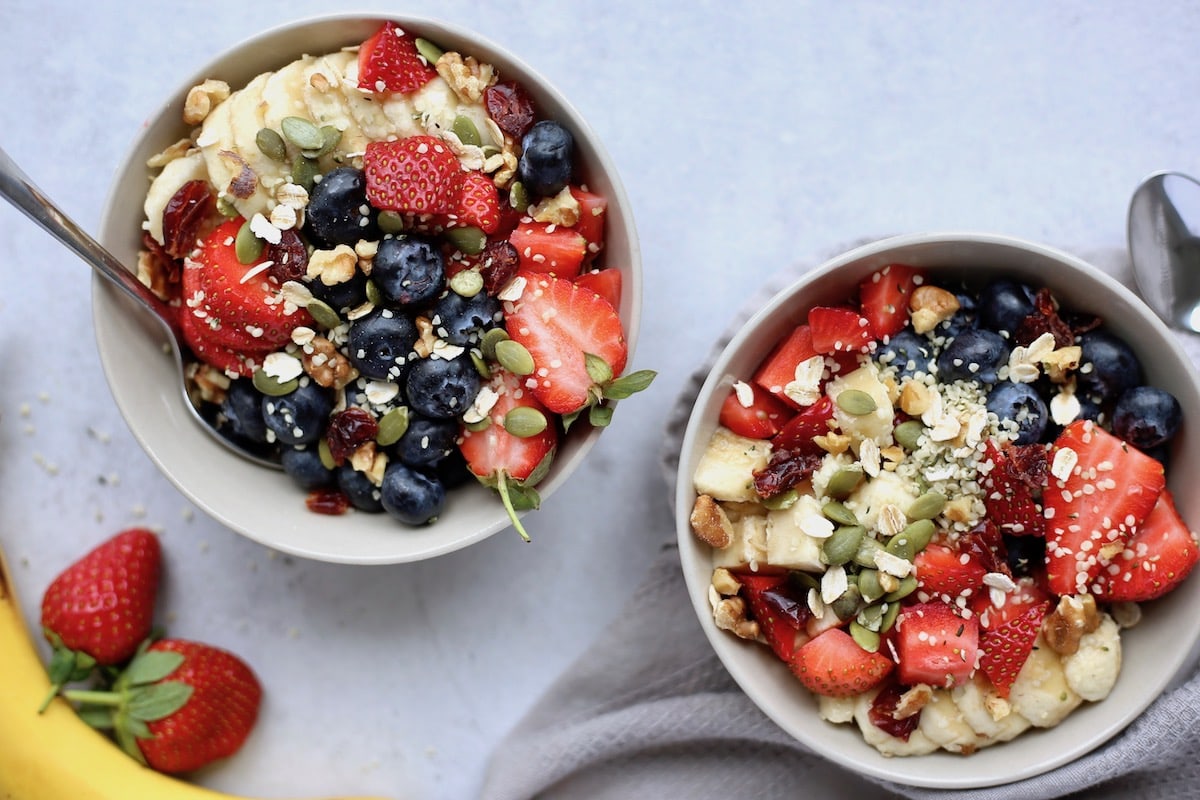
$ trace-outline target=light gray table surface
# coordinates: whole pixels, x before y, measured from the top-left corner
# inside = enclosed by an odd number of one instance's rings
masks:
[[[524,546],[510,529],[472,548],[420,564],[358,568],[284,558],[219,526],[198,512],[155,469],[128,432],[107,390],[93,342],[88,269],[10,207],[0,209],[0,542],[10,556],[31,625],[42,589],[60,568],[97,540],[129,524],[151,525],[163,532],[168,569],[160,606],[172,633],[225,645],[253,663],[268,692],[259,726],[242,753],[196,778],[225,791],[280,797],[357,792],[416,798],[475,797],[491,749],[616,613],[652,558],[674,535],[657,463],[663,424],[680,387],[741,304],[775,271],[796,263],[814,263],[863,238],[932,230],[985,230],[1078,249],[1122,246],[1128,197],[1143,176],[1160,168],[1200,172],[1200,71],[1194,67],[1200,12],[1188,2],[955,3],[441,2],[363,5],[363,9],[440,16],[508,46],[558,85],[596,129],[616,163],[637,215],[645,272],[643,334],[632,366],[660,371],[650,392],[623,405],[586,465],[527,522],[536,542]],[[334,10],[326,3],[189,3],[8,0],[0,5],[0,145],[85,228],[96,231],[112,171],[140,125],[177,81],[224,47],[280,21]],[[853,796],[862,789],[833,774],[823,796]]]

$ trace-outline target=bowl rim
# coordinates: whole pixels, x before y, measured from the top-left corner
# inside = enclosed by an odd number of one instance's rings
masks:
[[[1080,258],[1055,247],[1004,234],[974,231],[934,231],[891,236],[861,244],[830,258],[787,283],[742,320],[730,340],[711,356],[706,376],[691,403],[679,448],[673,491],[677,539],[687,592],[705,635],[725,669],[752,702],[787,734],[820,756],[847,769],[882,780],[923,788],[964,789],[1004,785],[1041,775],[1086,755],[1114,738],[1149,707],[1186,666],[1200,658],[1200,628],[1189,633],[1186,647],[1177,647],[1167,654],[1156,653],[1154,680],[1138,684],[1143,691],[1117,714],[1107,709],[1109,723],[1085,731],[1085,737],[1053,752],[1043,748],[1040,759],[1023,767],[1009,763],[981,778],[970,776],[972,760],[989,751],[1002,753],[993,759],[1003,759],[1004,747],[986,747],[964,760],[964,756],[941,751],[914,757],[884,757],[861,738],[857,725],[837,725],[820,719],[813,706],[806,730],[794,724],[790,702],[783,703],[762,680],[756,665],[769,657],[758,643],[745,643],[716,628],[707,594],[712,566],[710,549],[696,540],[687,518],[696,496],[691,483],[695,457],[715,426],[713,395],[725,381],[733,379],[727,366],[758,327],[790,302],[803,309],[813,304],[802,299],[804,291],[847,265],[856,265],[866,272],[903,258],[888,258],[888,254],[916,247],[965,245],[1010,249],[1059,263],[1095,281],[1099,287],[1141,311],[1141,321],[1153,330],[1155,348],[1163,347],[1187,374],[1181,379],[1195,398],[1200,381],[1186,351],[1162,321],[1128,288],[1108,274]],[[840,747],[833,731],[848,728],[858,745]],[[1088,707],[1103,708],[1103,703],[1085,703],[1065,720]],[[1060,727],[1029,730],[1049,737]],[[1194,596],[1200,577],[1189,582]],[[1168,602],[1169,596],[1154,603]]]
[[[546,74],[532,67],[509,48],[469,28],[430,16],[362,11],[349,11],[302,16],[243,37],[217,52],[193,70],[183,70],[164,100],[155,105],[133,137],[113,172],[100,217],[101,242],[111,248],[117,236],[130,236],[120,224],[121,177],[136,174],[139,153],[145,152],[156,125],[179,108],[188,89],[208,77],[233,72],[253,77],[257,69],[230,65],[242,54],[265,49],[271,56],[255,56],[250,63],[269,62],[273,70],[308,52],[332,52],[340,38],[345,46],[359,43],[345,33],[352,28],[367,30],[389,19],[439,40],[470,44],[461,50],[479,55],[551,102],[547,113],[567,125],[574,135],[592,181],[601,176],[610,217],[618,216],[622,235],[619,265],[623,280],[621,315],[631,364],[640,337],[642,302],[642,256],[632,207],[616,165],[600,137],[565,94]],[[494,492],[478,485],[453,489],[459,502],[490,502],[499,510],[488,524],[473,528],[468,535],[417,544],[407,528],[396,521],[395,543],[370,551],[347,552],[337,546],[335,535],[327,546],[316,547],[293,542],[294,525],[248,525],[223,509],[221,498],[199,493],[172,465],[180,455],[164,451],[165,443],[148,432],[140,415],[148,411],[130,399],[138,390],[121,384],[117,367],[127,356],[118,345],[121,333],[137,326],[161,342],[155,323],[99,276],[93,276],[91,305],[95,340],[107,386],[134,439],[159,470],[181,493],[214,520],[249,539],[282,552],[311,560],[349,564],[387,564],[420,561],[466,548],[512,525]],[[563,442],[551,473],[537,488],[544,502],[574,473],[604,429],[580,430],[564,454]],[[150,411],[161,416],[167,428],[191,431],[197,425],[183,406],[182,394],[174,383]],[[209,452],[239,462],[212,441],[201,443],[203,459]],[[289,485],[297,494],[299,513],[319,517],[303,508],[303,491]],[[187,131],[181,122],[170,130]],[[368,516],[356,512],[344,518]],[[160,149],[170,141],[157,142]]]

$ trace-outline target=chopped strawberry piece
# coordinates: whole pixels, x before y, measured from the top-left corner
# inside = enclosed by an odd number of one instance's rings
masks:
[[[437,75],[436,69],[429,65],[416,49],[415,40],[391,21],[385,21],[381,27],[361,45],[358,58],[358,87],[369,92],[394,92],[409,93],[421,88]]]
[[[501,221],[500,199],[495,184],[486,174],[476,171],[464,172],[457,208],[453,215],[453,220],[448,227],[465,226],[475,226],[490,235],[499,229]]]
[[[934,687],[950,688],[969,679],[975,667],[978,652],[979,626],[976,617],[965,618],[951,605],[937,601],[912,605],[901,612],[897,622],[897,648],[900,682],[909,686],[924,682]]]
[[[775,346],[774,350],[761,364],[753,377],[754,382],[794,408],[801,408],[800,404],[787,393],[788,384],[797,380],[797,367],[801,364],[821,355],[813,348],[811,328],[807,325],[800,325]],[[813,385],[806,388],[816,391],[819,385]]]
[[[619,376],[625,368],[628,350],[620,318],[614,308],[595,292],[563,279],[544,274],[521,272],[516,277],[525,281],[525,286],[519,299],[505,304],[507,330],[511,338],[525,347],[533,357],[536,369],[526,382],[536,396],[549,410],[559,414],[567,414],[588,406],[603,392],[603,387],[589,374],[586,355],[591,355],[603,361],[614,376]]]
[[[834,417],[834,405],[832,399],[823,394],[820,399],[791,418],[780,431],[774,443],[776,449],[790,449],[817,450],[821,447],[813,440],[817,436],[828,434],[831,429],[829,423]]]
[[[808,323],[812,330],[812,345],[816,352],[824,354],[868,352],[875,339],[869,321],[853,309],[841,307],[823,307],[819,306],[809,310]]]
[[[784,424],[794,415],[793,410],[765,391],[744,384],[740,392],[732,388],[719,413],[719,423],[723,425],[739,435],[755,439],[768,439],[779,433]],[[743,404],[742,394],[750,395],[749,405]]]
[[[1044,486],[1046,461],[1045,450],[1041,445],[1008,445],[1002,449],[989,439],[985,446],[985,457],[992,467],[980,481],[985,491],[984,500],[988,519],[1004,532],[1014,535],[1045,536],[1045,518],[1040,504],[1035,500],[1033,486]],[[1040,468],[1032,471],[1021,466],[1030,460],[1027,454],[1038,454]]]
[[[558,433],[555,425],[549,424],[541,433],[526,437],[516,437],[504,428],[504,416],[515,408],[531,408],[544,412],[544,408],[531,393],[524,389],[522,378],[497,366],[486,387],[497,394],[497,400],[488,412],[489,424],[481,430],[462,429],[459,447],[471,472],[481,479],[494,481],[501,473],[518,482],[528,479],[554,449],[557,443]]]
[[[465,175],[456,156],[442,140],[434,136],[418,135],[392,141],[372,141],[367,144],[363,158],[367,197],[371,205],[378,209],[406,213],[443,215],[456,211]]]
[[[181,331],[188,346],[199,360],[225,372],[244,377],[250,377],[261,367],[264,357],[273,350],[257,351],[240,351],[212,342],[208,337],[209,329],[194,315],[185,311],[179,315]]]
[[[752,572],[741,570],[734,573],[741,586],[739,593],[749,607],[751,619],[758,623],[760,632],[777,656],[790,664],[797,649],[809,640],[805,627],[812,615],[804,598],[799,596],[791,589],[786,571],[766,571]]]
[[[579,220],[572,228],[587,241],[587,260],[593,259],[602,247],[604,240],[605,218],[608,199],[601,195],[587,191],[577,186],[570,186],[569,191],[579,204],[580,208]]]
[[[1158,598],[1179,584],[1191,571],[1200,557],[1195,533],[1190,530],[1177,511],[1170,490],[1164,489],[1153,509],[1122,550],[1107,562],[1097,578],[1098,594],[1103,600],[1141,602]]]
[[[929,543],[914,559],[915,572],[919,590],[929,597],[953,600],[961,595],[970,596],[979,593],[983,585],[983,578],[987,571],[986,567],[970,553],[940,543]]]
[[[622,293],[622,275],[619,269],[612,268],[591,270],[582,273],[574,280],[577,284],[591,289],[608,301],[614,308],[619,309]]]
[[[1067,426],[1052,446],[1050,455],[1051,477],[1043,496],[1047,524],[1046,541],[1047,582],[1050,590],[1061,595],[1093,591],[1102,567],[1102,553],[1110,548],[1126,545],[1154,507],[1165,485],[1164,469],[1161,463],[1137,450],[1088,420],[1079,420]],[[1075,464],[1064,481],[1055,472],[1065,471],[1073,460]]]
[[[915,268],[900,264],[890,264],[874,272],[859,284],[859,297],[862,315],[868,320],[871,331],[876,340],[896,335],[905,328],[909,319],[909,300],[917,284],[916,280],[920,273]]]
[[[991,682],[1001,697],[1008,697],[1013,683],[1030,655],[1047,611],[1048,604],[1038,604],[1027,608],[1020,614],[983,632],[979,638],[980,658],[980,668]]]
[[[896,666],[888,657],[878,652],[873,653],[865,650],[842,628],[831,628],[819,634],[804,644],[796,651],[791,663],[791,670],[805,687],[816,694],[833,697],[848,697],[860,694],[878,685]]]
[[[978,593],[970,601],[971,612],[978,618],[981,629],[985,631],[1001,626],[1022,615],[1033,607],[1049,607],[1051,598],[1032,577],[1024,577],[1015,581],[1016,587],[1013,591],[1007,592],[990,590]]]
[[[510,235],[509,240],[518,253],[521,269],[534,272],[546,273],[562,278],[573,278],[579,274],[587,251],[587,241],[579,232],[572,228],[528,220],[522,220]]]

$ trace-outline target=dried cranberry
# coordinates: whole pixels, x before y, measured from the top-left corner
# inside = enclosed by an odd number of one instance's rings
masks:
[[[1027,445],[1011,445],[1006,448],[1006,458],[1003,467],[1008,473],[1010,477],[1021,481],[1033,491],[1040,491],[1046,485],[1049,468],[1049,461],[1046,448],[1038,443]]]
[[[1042,287],[1035,296],[1034,301],[1035,310],[1022,321],[1015,332],[1013,338],[1014,342],[1020,345],[1027,346],[1046,332],[1050,333],[1054,336],[1056,348],[1068,346],[1074,341],[1074,335],[1071,328],[1059,315],[1050,290]]]
[[[335,489],[324,488],[311,491],[306,498],[306,506],[310,512],[334,516],[346,513],[350,507],[350,502],[345,494]]]
[[[488,114],[502,131],[515,139],[520,139],[532,126],[535,120],[535,114],[532,100],[522,86],[513,82],[500,82],[486,89],[484,98]]]
[[[161,296],[172,294],[169,290],[171,286],[177,286],[181,279],[181,262],[170,256],[163,245],[159,244],[149,233],[143,233],[142,241],[143,245],[153,262],[151,270],[152,289]],[[163,285],[158,285],[160,280]]]
[[[981,564],[988,573],[1012,574],[1007,561],[1007,547],[1000,529],[989,519],[984,519],[959,541],[959,549]]]
[[[869,712],[869,719],[873,725],[894,737],[906,741],[919,725],[920,712],[911,715],[901,719],[896,719],[894,713],[903,694],[903,687],[894,682],[889,682],[873,699]]]
[[[281,238],[279,244],[268,244],[266,250],[266,257],[273,262],[268,273],[281,284],[287,281],[298,281],[306,275],[308,260],[308,251],[304,242],[295,230],[289,229],[281,231]]]
[[[480,273],[483,279],[485,291],[491,295],[496,295],[502,288],[517,272],[519,265],[519,255],[515,247],[507,240],[489,241],[481,255],[480,262]]]
[[[331,417],[326,436],[334,462],[340,466],[362,443],[374,439],[378,432],[378,423],[372,414],[360,407],[351,407]]]
[[[206,180],[193,180],[187,182],[180,187],[167,203],[163,213],[163,231],[164,243],[163,248],[171,258],[182,258],[194,249],[202,227],[215,208],[215,202]]]
[[[763,498],[768,498],[788,490],[811,475],[823,461],[824,453],[818,449],[800,448],[792,449],[783,448],[773,451],[766,467],[754,473],[753,477],[756,493]]]

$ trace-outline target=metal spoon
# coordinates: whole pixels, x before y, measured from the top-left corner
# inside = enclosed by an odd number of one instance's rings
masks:
[[[1164,171],[1151,174],[1138,186],[1131,199],[1127,221],[1128,245],[1136,283],[1144,299],[1167,324],[1179,329],[1200,332],[1200,182],[1180,173]]]
[[[224,447],[242,457],[264,466],[279,468],[277,461],[242,447],[224,436],[205,420],[188,395],[183,354],[187,349],[175,315],[106,249],[69,218],[29,179],[4,150],[0,148],[0,194],[114,285],[147,310],[161,323],[180,377],[179,386],[186,406],[202,429]]]

